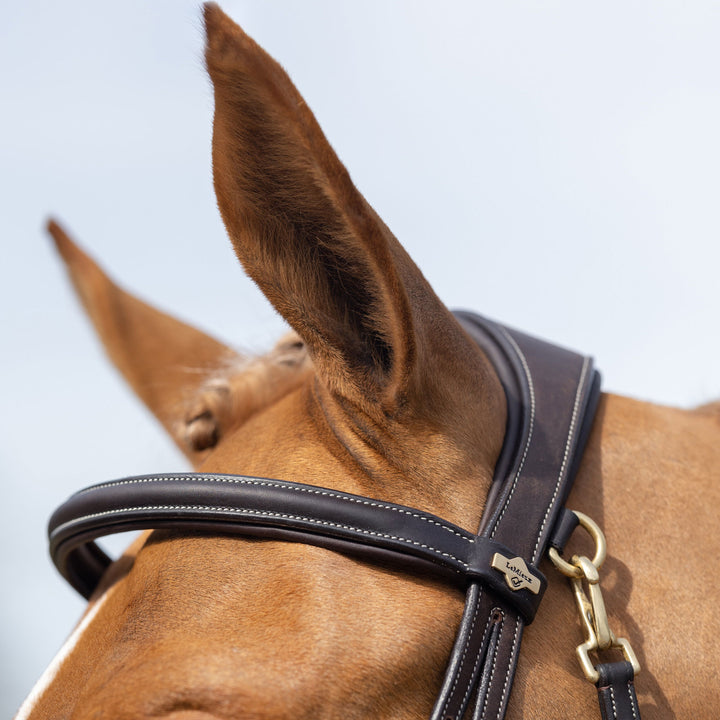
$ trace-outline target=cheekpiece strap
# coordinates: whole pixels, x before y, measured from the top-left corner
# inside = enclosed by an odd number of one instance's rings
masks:
[[[517,565],[520,558],[530,565],[537,565],[542,557],[571,486],[588,436],[599,398],[599,375],[593,368],[591,359],[506,328],[470,313],[456,313],[465,329],[491,359],[499,375],[507,397],[508,417],[505,443],[496,467],[494,481],[481,522],[479,535],[512,546],[518,557],[511,559]],[[464,614],[447,669],[441,692],[432,714],[432,720],[461,720],[472,705],[472,720],[504,718],[513,680],[525,619],[490,588],[480,583],[472,583],[467,592]]]

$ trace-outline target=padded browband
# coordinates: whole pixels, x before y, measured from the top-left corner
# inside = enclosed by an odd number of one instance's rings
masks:
[[[299,541],[351,553],[364,559],[396,563],[403,569],[437,572],[466,587],[465,611],[431,720],[460,720],[474,696],[473,719],[504,717],[524,626],[533,619],[547,582],[537,567],[552,536],[576,472],[599,398],[599,374],[593,369],[591,359],[514,331],[472,313],[458,312],[455,316],[491,361],[504,388],[507,404],[506,434],[477,535],[421,510],[316,486],[269,479],[231,475],[184,474],[139,476],[97,485],[76,493],[52,515],[49,525],[51,557],[62,574],[85,597],[91,596],[111,560],[93,541],[102,536],[128,530],[166,528],[180,531],[243,535]]]
[[[185,474],[139,476],[93,486],[79,492],[55,512],[51,520],[50,549],[54,562],[72,585],[87,598],[91,595],[110,561],[99,548],[89,545],[96,538],[122,531],[166,528],[289,539],[368,555],[369,559],[383,557],[377,550],[386,552],[386,557],[419,569],[426,563],[465,587],[469,578],[482,579],[507,599],[530,622],[533,618],[546,584],[540,571],[531,566],[527,570],[539,579],[542,589],[536,594],[527,591],[513,592],[491,565],[495,552],[514,558],[511,549],[490,539],[479,537],[443,519],[416,509],[312,485],[234,475],[189,473]]]

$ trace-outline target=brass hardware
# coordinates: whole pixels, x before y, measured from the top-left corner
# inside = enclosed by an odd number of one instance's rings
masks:
[[[528,568],[522,557],[508,558],[499,553],[495,553],[491,562],[491,567],[503,573],[506,581],[511,590],[516,591],[526,588],[535,594],[538,594],[541,588],[541,581]]]
[[[588,653],[613,649],[620,649],[627,661],[631,663],[635,674],[640,673],[640,666],[636,656],[628,640],[624,638],[617,638],[610,628],[600,585],[599,568],[606,558],[606,540],[600,528],[588,516],[573,510],[578,518],[581,526],[585,528],[596,542],[596,552],[592,561],[584,556],[573,556],[570,563],[562,559],[554,547],[549,550],[549,557],[561,573],[569,577],[586,635],[586,641],[575,649],[582,669],[587,679],[593,683],[598,681],[599,675],[590,658]],[[583,586],[583,580],[588,584],[589,598]]]
[[[600,568],[604,562],[606,557],[607,547],[605,537],[599,526],[588,516],[578,511],[572,511],[578,519],[580,524],[590,535],[595,542],[596,546],[596,551],[594,556],[592,562],[596,569]],[[550,558],[559,571],[569,577],[583,577],[582,570],[574,564],[569,563],[562,558],[555,548],[550,548],[549,553]]]

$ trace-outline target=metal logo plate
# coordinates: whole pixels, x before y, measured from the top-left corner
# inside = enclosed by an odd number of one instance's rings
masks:
[[[541,587],[541,581],[529,571],[525,562],[521,557],[507,558],[499,553],[495,553],[491,563],[491,567],[503,573],[508,586],[514,591],[522,590],[526,588],[535,594],[539,594]]]

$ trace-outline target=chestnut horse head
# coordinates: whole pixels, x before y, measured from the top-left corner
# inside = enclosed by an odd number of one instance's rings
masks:
[[[206,60],[215,95],[213,150],[214,183],[220,210],[240,263],[294,330],[263,358],[246,358],[199,331],[151,307],[119,288],[53,221],[49,227],[79,295],[113,362],[199,472],[238,473],[318,485],[418,508],[468,528],[478,525],[505,433],[506,398],[492,365],[445,307],[392,234],[355,187],[304,101],[282,68],[212,3],[205,7]],[[18,718],[239,718],[428,718],[441,683],[463,607],[463,594],[434,576],[400,572],[392,567],[306,544],[162,530],[144,534],[108,569],[77,629],[21,709]],[[644,717],[703,717],[717,691],[717,672],[710,662],[720,621],[703,600],[720,589],[716,565],[720,543],[714,530],[719,502],[720,430],[718,406],[687,413],[604,395],[569,505],[600,519],[610,542],[608,609],[617,633],[632,640],[644,669],[637,690]],[[580,635],[572,598],[564,583],[547,568],[550,582],[542,608],[527,635],[507,716],[513,718],[594,717],[597,705],[572,657]]]

